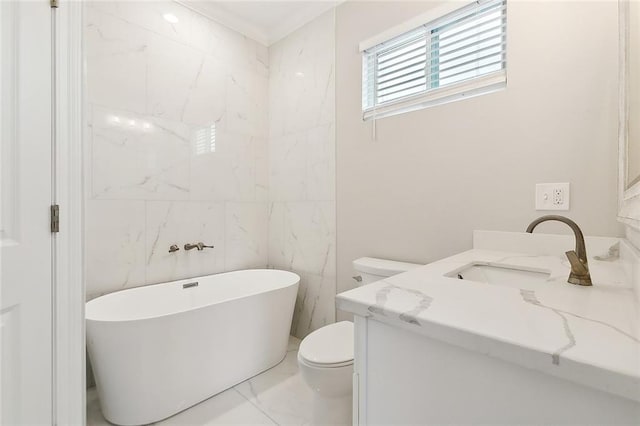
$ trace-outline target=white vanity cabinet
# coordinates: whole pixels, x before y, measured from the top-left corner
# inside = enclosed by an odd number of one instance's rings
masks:
[[[493,357],[488,354],[454,345],[370,318],[355,316],[354,424],[375,424],[396,425],[405,424],[436,425],[449,424],[520,425],[524,424],[547,425],[581,425],[640,424],[640,402],[614,395]],[[601,349],[606,352],[606,341]]]

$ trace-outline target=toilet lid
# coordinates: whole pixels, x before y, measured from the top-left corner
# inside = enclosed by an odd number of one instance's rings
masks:
[[[353,323],[347,321],[343,321],[325,326],[313,332],[303,339],[299,349],[298,355],[306,362],[313,365],[328,366],[337,366],[352,363],[354,356],[354,344]]]

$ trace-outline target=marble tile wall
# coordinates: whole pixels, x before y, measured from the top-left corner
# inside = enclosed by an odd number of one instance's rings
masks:
[[[270,267],[290,270],[300,274],[301,280],[292,327],[292,334],[301,338],[317,328],[335,321],[336,263],[335,145],[335,64],[334,11],[329,11],[269,48],[269,175],[270,179],[269,202],[269,226],[268,259]]]
[[[225,271],[267,266],[269,193],[268,182],[268,127],[269,53],[266,47],[172,2],[146,2],[87,2],[85,24],[88,107],[86,236],[87,294],[89,298],[124,288]],[[216,246],[211,250],[168,253],[169,245],[199,241]],[[170,24],[162,16],[169,12],[179,21]]]

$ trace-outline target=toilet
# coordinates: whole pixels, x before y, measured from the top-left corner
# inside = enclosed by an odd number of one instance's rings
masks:
[[[314,398],[312,424],[317,425],[345,425],[352,424],[352,385],[354,350],[354,334],[353,323],[349,321],[342,321],[317,329],[304,338],[300,345],[298,353],[298,362],[301,374],[306,384],[314,391]],[[422,265],[374,258],[364,257],[353,261],[353,267],[357,274],[354,278],[359,286],[364,285],[410,270]]]

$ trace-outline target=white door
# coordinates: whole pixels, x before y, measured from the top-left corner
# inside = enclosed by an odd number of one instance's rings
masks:
[[[49,218],[52,196],[51,81],[51,11],[48,0],[25,1],[0,0],[0,211],[0,425],[31,425],[52,424],[52,237]]]

